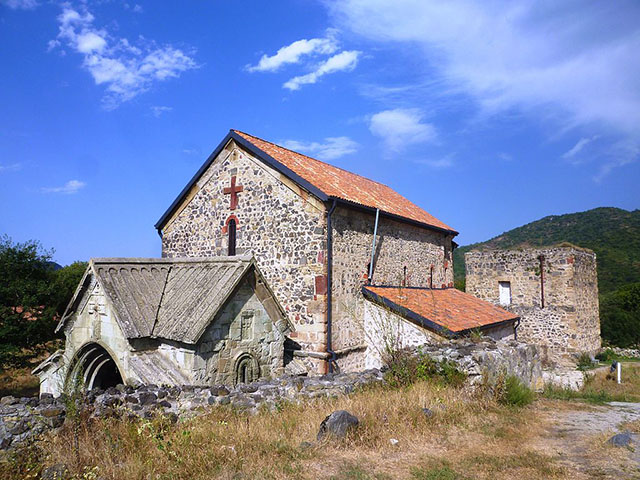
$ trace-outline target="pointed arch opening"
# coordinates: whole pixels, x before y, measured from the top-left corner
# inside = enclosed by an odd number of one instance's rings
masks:
[[[124,383],[122,375],[115,361],[109,352],[103,347],[97,343],[91,343],[82,347],[76,354],[67,378],[67,383],[71,382],[77,386],[87,391],[95,388],[106,389]],[[75,384],[77,381],[80,385]]]

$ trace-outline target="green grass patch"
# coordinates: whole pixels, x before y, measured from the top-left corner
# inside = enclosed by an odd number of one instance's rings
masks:
[[[511,375],[506,377],[505,381],[504,388],[499,398],[500,403],[513,406],[520,407],[528,405],[534,401],[535,397],[535,393],[516,376]]]
[[[452,469],[446,461],[438,462],[438,465],[432,465],[424,467],[416,467],[411,469],[411,478],[415,480],[464,480],[468,478],[463,476]]]

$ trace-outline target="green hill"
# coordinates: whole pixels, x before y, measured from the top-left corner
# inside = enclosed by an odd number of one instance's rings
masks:
[[[507,249],[525,246],[538,247],[566,242],[593,250],[597,254],[599,289],[601,294],[612,292],[627,284],[640,281],[640,210],[628,211],[617,208],[603,207],[583,212],[554,216],[549,216],[506,232],[485,242],[460,247],[454,251],[454,272],[457,286],[463,281],[465,272],[464,253],[474,249],[483,247]]]

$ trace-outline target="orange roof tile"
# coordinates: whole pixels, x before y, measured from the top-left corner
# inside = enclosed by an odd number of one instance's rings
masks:
[[[411,320],[417,320],[425,326],[423,319],[427,323],[432,322],[437,326],[454,333],[459,333],[467,330],[484,327],[512,320],[518,320],[518,316],[499,307],[453,288],[439,289],[394,287],[364,286],[363,293],[368,297],[374,300],[385,304],[401,315]]]
[[[364,177],[288,149],[240,131],[231,130],[236,134],[292,171],[297,175],[329,196],[366,206],[379,209],[384,212],[442,229],[455,232],[453,229],[387,186]]]

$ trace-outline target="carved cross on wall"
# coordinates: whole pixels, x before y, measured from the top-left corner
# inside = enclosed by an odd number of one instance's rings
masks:
[[[235,175],[231,177],[231,186],[223,189],[223,194],[230,194],[230,209],[235,210],[238,204],[238,200],[237,193],[242,192],[243,190],[243,185],[236,185],[236,177]]]

